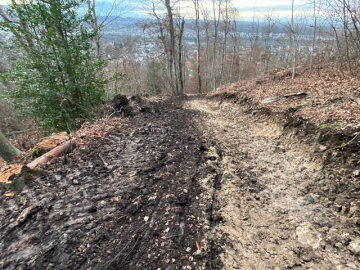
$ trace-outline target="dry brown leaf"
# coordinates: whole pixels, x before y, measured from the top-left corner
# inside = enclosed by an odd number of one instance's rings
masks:
[[[4,196],[10,198],[10,197],[14,197],[15,195],[15,193],[13,192],[8,192],[4,194]]]
[[[115,197],[112,199],[116,202],[120,202],[121,201],[121,197],[119,196]]]
[[[201,241],[199,242],[196,241],[196,246],[198,251],[199,250],[202,251],[200,250],[206,251],[207,249],[207,247],[205,243]]]

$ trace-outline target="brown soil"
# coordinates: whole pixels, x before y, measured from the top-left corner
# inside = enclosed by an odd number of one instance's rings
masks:
[[[302,143],[293,134],[301,132],[300,127],[287,131],[279,118],[260,115],[256,116],[246,113],[248,106],[237,106],[219,101],[211,103],[199,100],[189,103],[189,107],[196,108],[202,112],[203,119],[198,122],[206,138],[213,138],[217,143],[216,150],[222,154],[216,157],[222,176],[217,192],[214,197],[214,210],[217,219],[222,220],[206,235],[221,245],[223,251],[220,255],[224,269],[360,269],[359,252],[360,242],[359,217],[360,219],[359,180],[353,175],[347,175],[334,180],[334,163],[326,163],[322,155],[315,154],[316,147]],[[343,189],[335,189],[336,185],[342,185]]]
[[[44,166],[38,177],[27,185],[22,192],[11,198],[0,196],[0,268],[5,269],[265,269],[360,269],[360,211],[358,175],[354,164],[334,163],[335,159],[330,153],[331,145],[329,137],[326,146],[304,144],[311,141],[304,131],[299,133],[304,137],[295,136],[296,125],[284,130],[284,123],[261,113],[249,113],[248,107],[221,102],[211,102],[201,98],[190,98],[182,100],[169,100],[158,103],[155,112],[140,114],[113,127],[104,137],[83,145],[65,157],[59,158]]]

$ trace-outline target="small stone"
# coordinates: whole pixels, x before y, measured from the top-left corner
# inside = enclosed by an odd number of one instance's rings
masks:
[[[97,212],[97,208],[96,205],[93,205],[89,207],[88,210],[89,213],[93,213]]]
[[[312,195],[311,194],[307,194],[304,198],[305,203],[304,201],[305,206],[306,205],[313,204],[316,202]]]
[[[350,203],[349,214],[351,216],[360,216],[360,200],[356,201],[354,201]]]
[[[360,226],[360,218],[356,220],[355,223],[356,225]]]
[[[360,256],[360,238],[355,238],[357,239],[353,239],[348,246],[348,250],[350,250],[353,254],[358,256],[359,254]]]
[[[191,247],[187,247],[186,250],[186,252],[190,252],[191,251]]]
[[[296,229],[297,240],[301,243],[305,245],[308,245],[316,249],[319,247],[321,240],[321,234],[318,233],[311,223],[307,222],[303,222],[305,223],[300,224]]]
[[[193,256],[196,258],[201,258],[206,256],[206,253],[200,250],[197,250],[197,251],[193,253]]]
[[[343,247],[342,243],[338,242],[334,245],[334,246],[339,249],[341,249]]]
[[[78,185],[79,183],[79,181],[75,179],[73,180],[72,181],[73,185]]]
[[[346,265],[351,269],[357,269],[357,265],[356,267],[355,263],[351,262]]]

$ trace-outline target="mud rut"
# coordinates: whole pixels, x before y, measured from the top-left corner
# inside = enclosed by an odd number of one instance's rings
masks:
[[[216,147],[222,154],[218,159],[222,176],[221,183],[214,200],[216,214],[221,221],[209,232],[209,237],[223,240],[221,258],[224,269],[360,269],[360,264],[349,251],[340,251],[342,244],[338,243],[333,247],[327,240],[334,236],[340,238],[347,234],[342,231],[339,218],[329,205],[327,199],[309,192],[309,188],[322,178],[322,164],[311,156],[310,147],[299,143],[293,138],[283,138],[281,129],[267,118],[255,117],[246,113],[239,107],[235,107],[231,104],[211,103],[198,100],[188,104],[189,107],[196,108],[202,112],[203,117],[199,124],[204,131],[205,137],[212,138],[218,143]]]
[[[64,158],[58,159],[46,167],[43,174],[29,184],[23,192],[12,199],[0,198],[0,246],[1,250],[0,265],[1,269],[260,269],[360,269],[359,261],[346,249],[329,245],[326,240],[329,234],[341,238],[342,233],[338,218],[319,195],[309,193],[308,187],[322,177],[321,163],[312,159],[307,146],[285,142],[277,126],[266,122],[265,118],[248,115],[237,106],[215,103],[195,98],[182,101],[170,101],[157,104],[157,113],[143,114],[129,120],[127,124],[113,129],[105,138],[93,145],[78,149]]]

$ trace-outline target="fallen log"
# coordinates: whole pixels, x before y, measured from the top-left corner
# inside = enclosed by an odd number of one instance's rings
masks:
[[[271,97],[267,98],[265,98],[262,102],[263,104],[267,104],[276,102],[282,100],[292,98],[299,98],[307,96],[307,93],[303,92],[300,92],[296,93],[292,93],[276,96]]]
[[[55,158],[66,154],[72,151],[76,146],[75,140],[72,139],[54,148],[26,165],[19,163],[6,165],[0,169],[0,195],[4,194],[5,196],[12,197],[16,193],[21,192],[26,184],[26,182],[30,180],[36,172],[32,170],[39,165],[50,161]]]
[[[35,158],[39,157],[53,149],[64,142],[69,140],[69,136],[68,136],[67,132],[60,132],[58,133],[50,136],[46,138],[45,138],[34,146],[30,151],[30,153],[31,157]]]
[[[31,162],[26,165],[28,168],[33,169],[39,165],[48,162],[54,158],[64,155],[68,153],[77,146],[74,140],[72,139],[58,146],[46,153]]]

